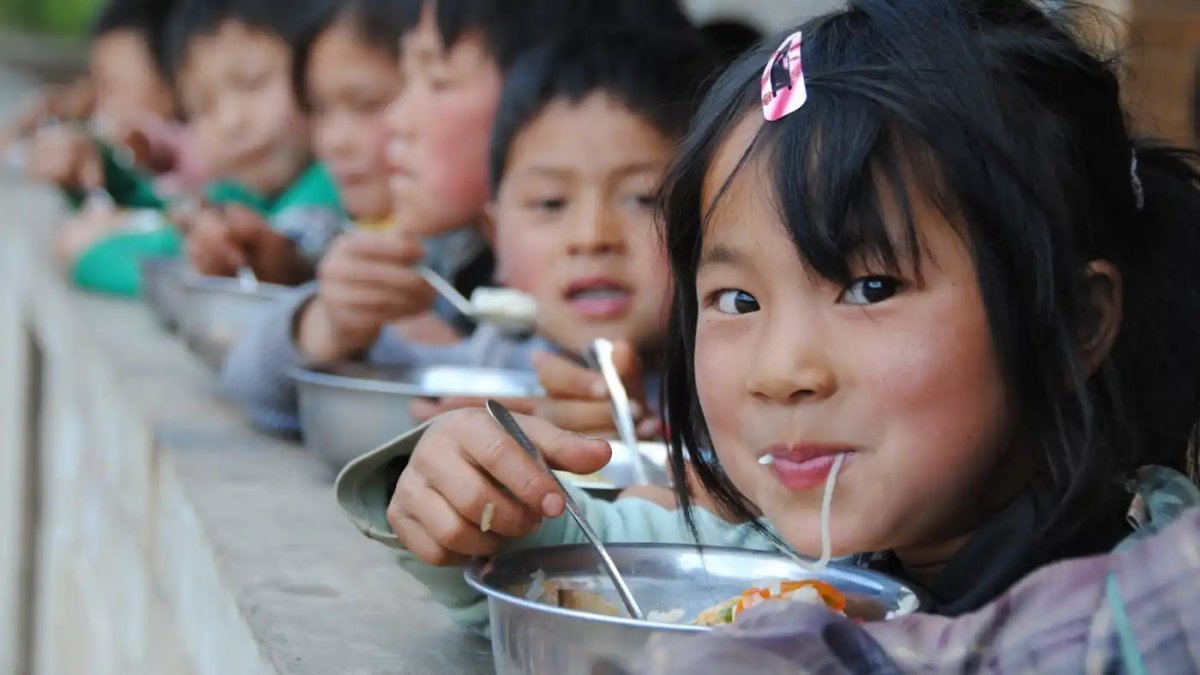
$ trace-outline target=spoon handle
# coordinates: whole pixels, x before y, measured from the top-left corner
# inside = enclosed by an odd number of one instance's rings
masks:
[[[601,559],[605,571],[612,581],[631,616],[636,619],[644,620],[645,616],[632,594],[599,536],[583,515],[577,504],[558,476],[550,469],[541,453],[530,440],[506,408],[497,401],[488,400],[485,405],[489,413],[502,427],[541,467],[547,471],[563,490],[567,510],[579,526]]]
[[[609,395],[612,414],[620,438],[630,454],[635,483],[639,485],[651,485],[650,474],[644,458],[640,451],[628,393],[617,371],[613,358],[614,345],[610,340],[599,338],[590,343],[586,351],[586,357],[592,368],[599,371],[604,379]]]
[[[440,295],[452,304],[458,312],[468,317],[474,316],[475,312],[473,304],[453,286],[450,282],[426,265],[419,265],[417,270],[421,277]]]

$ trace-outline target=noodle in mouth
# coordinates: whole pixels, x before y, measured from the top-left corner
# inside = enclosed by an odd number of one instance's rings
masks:
[[[820,526],[821,530],[822,550],[821,557],[814,563],[807,562],[789,549],[783,547],[781,551],[808,570],[814,572],[824,569],[832,559],[832,543],[830,522],[833,496],[837,478],[844,460],[845,453],[836,456],[826,483],[822,503]],[[757,462],[763,466],[769,466],[774,463],[775,459],[772,455],[765,455]]]

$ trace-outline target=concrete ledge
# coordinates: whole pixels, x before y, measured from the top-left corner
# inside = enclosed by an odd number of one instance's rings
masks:
[[[175,340],[161,332],[140,304],[82,294],[68,287],[48,253],[52,224],[62,216],[53,194],[33,186],[0,182],[0,466],[5,481],[0,496],[0,522],[6,539],[0,547],[0,672],[22,672],[21,653],[28,651],[34,673],[191,675],[376,673],[469,674],[491,672],[490,646],[453,628],[422,587],[395,567],[387,550],[362,538],[335,508],[328,469],[296,445],[257,434],[214,393],[214,378]],[[22,608],[22,564],[34,563],[36,589],[31,606]],[[20,479],[31,466],[39,477],[32,485]],[[23,648],[32,632],[34,650]]]

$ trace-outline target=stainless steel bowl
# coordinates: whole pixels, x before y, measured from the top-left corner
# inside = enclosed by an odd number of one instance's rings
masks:
[[[183,291],[183,279],[188,266],[182,258],[164,257],[148,257],[142,259],[140,264],[142,284],[142,293],[144,301],[163,327],[168,330],[173,331],[177,329],[180,315],[184,306]]]
[[[519,551],[472,565],[466,572],[467,583],[488,596],[493,653],[497,675],[529,675],[551,673],[558,675],[589,675],[598,661],[630,667],[653,633],[701,633],[712,629],[682,624],[651,623],[551,607],[524,598],[536,572],[543,571],[547,580],[569,581],[573,587],[583,586],[617,606],[621,604],[610,582],[598,568],[597,556],[589,546],[566,546]],[[768,580],[819,579],[843,591],[854,614],[875,619],[889,619],[918,611],[921,600],[914,590],[886,576],[862,570],[834,565],[814,575],[781,554],[719,548],[700,549],[685,545],[614,544],[607,547],[644,611],[667,612],[682,608],[688,621],[704,610]]]
[[[223,364],[226,356],[246,328],[252,324],[270,304],[282,298],[290,289],[279,285],[260,283],[252,290],[245,289],[237,279],[186,274],[182,284],[183,309],[179,321],[182,334],[190,348],[210,367],[218,370]]]
[[[409,411],[410,404],[417,398],[465,397],[478,398],[525,399],[541,397],[544,393],[534,374],[493,368],[442,366],[420,368],[347,363],[306,369],[295,369],[288,374],[297,383],[300,421],[305,447],[339,470],[352,460],[418,426]]]

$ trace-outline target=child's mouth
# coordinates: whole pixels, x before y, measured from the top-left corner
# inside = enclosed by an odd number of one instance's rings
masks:
[[[591,279],[575,282],[566,290],[565,297],[568,304],[575,312],[585,317],[596,319],[617,319],[627,313],[632,303],[632,293],[626,288],[614,281],[606,279]]]
[[[843,471],[856,454],[852,447],[837,448],[829,447],[818,450],[809,447],[802,451],[771,451],[761,457],[759,463],[771,471],[784,487],[793,491],[807,491],[816,489],[824,486],[836,459],[840,455],[844,456]]]

